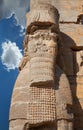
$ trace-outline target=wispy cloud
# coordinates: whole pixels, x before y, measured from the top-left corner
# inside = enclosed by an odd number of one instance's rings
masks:
[[[24,26],[18,24],[18,22],[15,14],[13,13],[12,13],[11,17],[7,18],[5,18],[2,20],[0,20],[0,43],[1,43],[7,39],[11,39],[9,40],[17,43],[17,44],[22,45],[22,43],[24,38],[25,32],[25,30]]]
[[[22,57],[22,55],[21,51],[17,45],[15,45],[17,44],[13,42],[13,44],[11,41],[7,41],[3,43],[2,44],[2,49],[3,51],[1,56],[2,64],[6,67],[7,71],[10,71],[11,69],[15,70],[14,69],[18,68],[18,65]]]
[[[12,12],[16,12],[15,13],[18,19],[19,23],[20,24],[24,26],[25,26],[25,15],[28,10],[29,10],[30,6],[30,0],[0,0],[0,18],[9,17],[10,16]]]

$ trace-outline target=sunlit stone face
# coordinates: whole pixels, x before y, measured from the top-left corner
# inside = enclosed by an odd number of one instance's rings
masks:
[[[49,85],[54,83],[54,76],[55,78],[54,72],[55,64],[57,53],[57,47],[56,34],[47,32],[45,33],[43,33],[43,31],[36,34],[36,32],[34,35],[30,35],[29,37],[28,48],[28,55],[29,55],[31,75],[30,74],[31,78],[31,85],[34,85],[32,84],[36,85],[39,84],[37,85],[41,84],[43,85],[47,84]]]

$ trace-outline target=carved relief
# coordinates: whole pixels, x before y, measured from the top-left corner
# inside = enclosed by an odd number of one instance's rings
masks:
[[[34,84],[35,86],[38,81],[38,84],[41,83],[43,84],[43,82],[47,82],[51,84],[49,85],[53,84],[54,80],[54,66],[56,61],[57,49],[57,35],[47,31],[46,32],[42,31],[40,32],[38,32],[31,36],[29,36],[28,49],[29,56],[30,62],[31,76],[30,74],[31,80],[31,84],[35,83]]]
[[[13,120],[24,119],[24,129],[20,128],[20,130],[33,129],[37,129],[39,130],[40,128],[43,130],[45,126],[45,129],[49,130],[49,128],[53,129],[62,130],[73,130],[73,123],[72,102],[72,97],[70,89],[70,86],[67,77],[57,64],[56,62],[58,51],[59,28],[58,24],[59,16],[57,9],[50,5],[44,5],[40,4],[38,8],[38,10],[34,9],[34,13],[32,12],[30,13],[28,19],[31,21],[27,21],[27,27],[25,40],[24,45],[24,58],[21,64],[21,66],[22,70],[18,77],[22,76],[22,72],[25,75],[27,70],[27,76],[25,76],[24,77],[25,82],[29,76],[29,78],[28,83],[23,85],[23,83],[19,85],[19,78],[17,79],[13,94],[19,88],[20,88],[18,93],[20,94],[20,93],[25,92],[25,93],[25,97],[26,101],[19,104],[19,101],[15,101],[15,97],[13,95],[12,100],[10,114],[10,125]],[[25,109],[24,113],[20,111],[19,110],[19,109],[23,110],[23,106]],[[15,127],[12,127],[12,130],[16,130]],[[17,112],[13,111],[17,108]],[[26,92],[25,91],[25,87],[27,91]],[[47,18],[44,17],[46,16]]]

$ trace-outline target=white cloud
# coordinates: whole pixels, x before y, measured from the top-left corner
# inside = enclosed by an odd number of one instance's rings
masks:
[[[29,11],[30,5],[30,0],[0,0],[0,18],[9,17],[13,11],[15,13],[18,19],[20,25],[21,23],[24,27],[25,25],[25,15],[27,11],[28,9]]]
[[[7,42],[2,43],[2,49],[3,51],[1,56],[2,64],[5,65],[5,66],[8,72],[9,71],[12,69],[18,68],[18,65],[22,57],[22,55],[21,51],[17,45],[15,45],[17,44],[13,42],[13,44],[11,41],[7,41]]]
[[[25,34],[24,28],[25,29],[22,25],[21,25],[20,33],[19,36],[24,36]]]

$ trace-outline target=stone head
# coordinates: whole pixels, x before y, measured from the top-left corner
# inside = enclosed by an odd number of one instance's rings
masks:
[[[27,47],[28,55],[30,63],[31,71],[31,85],[43,84],[43,85],[47,83],[47,84],[50,83],[50,84],[54,83],[54,78],[55,76],[54,71],[56,60],[57,53],[58,49],[59,29],[58,20],[59,20],[59,16],[58,12],[56,8],[50,5],[42,5],[42,4],[36,9],[38,10],[34,9],[34,13],[31,12],[31,13],[27,15],[27,26],[26,35],[28,39]],[[45,18],[46,16],[46,20]]]

